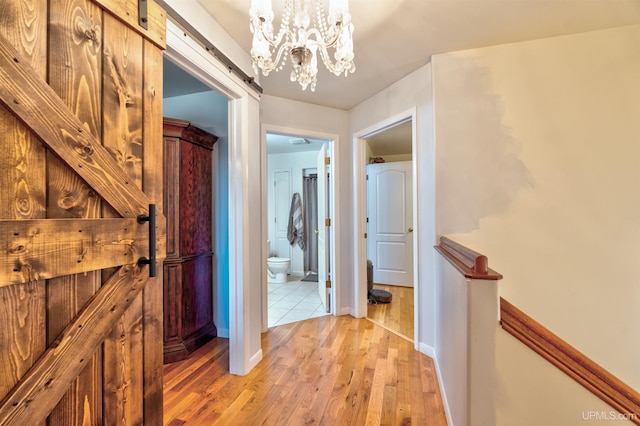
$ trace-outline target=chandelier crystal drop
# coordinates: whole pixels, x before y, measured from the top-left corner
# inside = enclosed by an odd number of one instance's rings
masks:
[[[325,17],[325,11],[321,0],[285,0],[284,10],[279,31],[274,35],[272,0],[252,0],[250,11],[250,27],[253,37],[251,53],[254,71],[258,74],[258,67],[262,72],[265,77],[272,71],[279,71],[284,68],[287,56],[291,58],[293,69],[290,75],[291,81],[298,81],[304,91],[310,86],[311,91],[315,91],[318,68],[318,53],[327,69],[336,75],[353,73],[355,69],[352,34],[353,30],[348,0],[330,0],[328,13]],[[335,49],[332,60],[328,50]]]

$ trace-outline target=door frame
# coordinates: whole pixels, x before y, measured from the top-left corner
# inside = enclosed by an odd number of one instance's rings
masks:
[[[250,276],[254,273],[250,262],[244,262],[251,245],[244,230],[244,226],[250,215],[248,201],[244,195],[245,171],[250,168],[248,156],[251,152],[250,148],[257,117],[250,100],[259,101],[260,95],[248,88],[239,78],[228,72],[227,68],[210,54],[197,42],[170,20],[167,20],[167,48],[164,54],[175,63],[222,95],[229,99],[228,135],[229,211],[229,301],[229,369],[232,374],[245,375],[262,359],[262,351],[260,347],[259,334],[252,333],[256,319],[249,307],[255,304],[248,298],[256,296],[250,288],[251,284]]]
[[[268,179],[267,170],[266,133],[274,133],[316,139],[326,139],[331,160],[331,166],[329,176],[329,215],[331,219],[331,225],[329,231],[329,247],[330,251],[329,264],[332,285],[330,291],[331,306],[329,314],[333,315],[337,314],[336,306],[340,306],[339,293],[336,289],[340,284],[337,279],[340,275],[339,257],[336,252],[336,235],[340,235],[339,230],[340,224],[336,213],[339,209],[339,198],[336,193],[336,182],[338,178],[338,165],[339,159],[335,148],[338,143],[339,135],[310,130],[266,124],[262,124],[260,129],[262,172],[262,216],[263,220],[262,251],[262,265],[264,265],[262,275],[262,332],[268,331],[268,298],[267,261],[268,255],[267,238],[267,205],[268,201],[267,190]]]
[[[365,235],[366,231],[366,219],[367,215],[366,202],[367,191],[366,180],[367,151],[366,146],[366,139],[387,129],[408,121],[412,122],[412,185],[414,235],[413,240],[414,324],[414,348],[419,351],[419,326],[418,313],[420,285],[418,279],[418,261],[419,257],[418,244],[418,230],[416,225],[418,221],[417,196],[419,172],[417,167],[418,151],[416,132],[417,111],[415,107],[377,123],[364,129],[354,132],[354,140],[355,152],[354,159],[356,204],[354,221],[355,227],[354,257],[356,263],[355,272],[355,309],[357,317],[367,317],[367,251]]]

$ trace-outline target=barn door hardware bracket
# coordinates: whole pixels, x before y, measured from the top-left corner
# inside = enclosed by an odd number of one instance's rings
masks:
[[[148,30],[148,19],[147,0],[138,0],[139,18],[139,25],[143,28],[147,30]]]
[[[137,219],[138,223],[142,224],[149,221],[149,258],[144,257],[140,257],[137,262],[139,266],[149,264],[149,277],[157,277],[156,268],[156,204],[149,204],[149,213],[148,217],[143,214],[138,215]]]

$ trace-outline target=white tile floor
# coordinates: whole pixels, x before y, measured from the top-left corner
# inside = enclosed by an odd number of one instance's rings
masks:
[[[270,327],[322,316],[327,314],[322,305],[318,292],[318,282],[304,282],[300,281],[303,277],[289,275],[287,283],[280,284],[268,282],[268,326]]]

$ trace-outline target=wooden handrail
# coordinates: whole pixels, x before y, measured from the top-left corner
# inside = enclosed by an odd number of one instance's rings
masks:
[[[456,242],[446,237],[442,236],[439,244],[434,248],[460,272],[467,278],[489,280],[499,280],[504,277],[488,267],[488,261],[487,257]]]
[[[630,387],[606,370],[504,299],[500,298],[500,304],[501,322],[502,328],[583,386],[626,417],[634,423],[640,426],[640,393]]]

